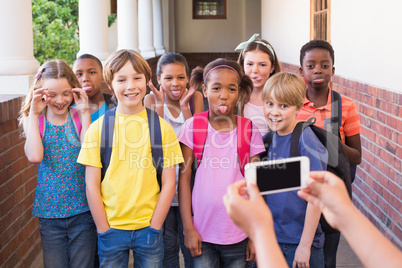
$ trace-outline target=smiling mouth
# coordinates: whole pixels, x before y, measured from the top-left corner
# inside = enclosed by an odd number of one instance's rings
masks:
[[[140,94],[138,93],[133,93],[129,94],[124,94],[124,96],[130,98],[134,98],[138,96]]]
[[[277,124],[281,122],[283,120],[275,119],[270,118],[270,120],[269,118],[270,122],[274,123],[272,124]]]
[[[63,110],[65,106],[66,105],[54,105],[54,107],[58,110]]]

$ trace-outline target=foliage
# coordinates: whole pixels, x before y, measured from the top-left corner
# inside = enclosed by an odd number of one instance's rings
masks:
[[[41,64],[47,60],[56,59],[61,59],[65,60],[70,64],[72,64],[79,50],[78,27],[78,0],[32,0],[33,31],[34,43],[34,54],[36,58]]]
[[[109,15],[108,18],[108,27],[112,27],[111,26],[115,21],[117,17],[118,16],[114,13],[113,13]]]

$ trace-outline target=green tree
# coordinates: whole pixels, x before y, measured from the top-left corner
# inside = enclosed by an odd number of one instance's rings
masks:
[[[72,64],[75,59],[79,49],[78,22],[78,0],[32,0],[33,29],[34,45],[34,54],[36,58],[41,64],[47,60],[56,59],[62,59]]]

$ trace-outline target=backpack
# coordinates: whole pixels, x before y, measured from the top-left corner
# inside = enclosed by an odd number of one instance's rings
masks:
[[[331,90],[332,101],[331,106],[331,129],[333,134],[337,136],[341,139],[341,136],[339,131],[342,124],[342,99],[339,93],[333,90]],[[357,166],[355,165],[350,164],[350,169],[351,183],[353,183],[355,178],[356,170]]]
[[[237,121],[237,140],[238,158],[241,172],[244,177],[244,168],[246,164],[250,162],[250,144],[252,132],[252,125],[251,120],[240,116],[236,115]],[[205,111],[194,115],[193,128],[193,160],[197,159],[195,160],[197,168],[200,164],[203,153],[208,130],[208,121],[209,111]]]
[[[157,173],[157,180],[160,190],[162,186],[163,156],[163,153],[161,131],[159,117],[157,113],[153,110],[146,108],[148,120],[151,147],[152,161]],[[103,181],[106,171],[109,165],[112,150],[116,108],[112,108],[114,109],[109,110],[104,114],[104,118],[102,126],[101,139],[101,148],[100,153],[102,166],[101,173],[101,182]]]
[[[69,109],[69,113],[71,117],[73,120],[72,121],[77,134],[78,134],[78,138],[80,137],[82,126],[79,115],[78,110],[74,107],[70,107]],[[45,132],[45,126],[46,128],[45,119],[45,114],[42,114],[42,115],[38,117],[38,123],[40,135],[42,139],[43,139]]]
[[[328,157],[327,170],[341,178],[345,184],[350,197],[352,197],[350,167],[348,158],[343,148],[342,142],[338,136],[321,128],[314,125],[316,118],[311,118],[304,122],[298,122],[293,131],[291,136],[290,153],[290,157],[300,156],[299,147],[299,142],[300,136],[306,127],[310,127],[313,132],[328,151]],[[325,233],[334,233],[339,231],[334,229],[326,222],[325,218],[321,215],[320,223]],[[265,154],[268,154],[269,145],[270,147],[274,133],[273,131],[266,133],[263,139],[266,149]]]

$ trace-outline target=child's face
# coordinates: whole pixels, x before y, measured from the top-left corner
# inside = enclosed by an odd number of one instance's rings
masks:
[[[118,112],[125,114],[137,114],[143,110],[143,106],[142,101],[146,93],[146,80],[145,75],[141,73],[137,73],[129,60],[121,69],[114,74],[112,82],[112,90],[115,96],[118,101]]]
[[[300,110],[295,106],[290,106],[286,104],[279,103],[276,99],[272,92],[268,100],[264,100],[264,114],[267,121],[269,127],[272,131],[276,131],[280,135],[285,135],[290,134],[293,130],[298,121],[296,120],[296,116]]]
[[[203,84],[203,89],[204,95],[208,100],[210,112],[217,115],[226,115],[228,116],[234,114],[237,102],[239,91],[239,78],[237,74],[232,70],[225,68],[221,68],[214,70],[208,74],[206,88]]]
[[[48,79],[44,80],[42,87],[46,89],[49,94],[50,95],[47,97],[48,101],[47,107],[51,110],[49,111],[59,116],[65,115],[68,111],[68,109],[71,104],[73,100],[72,87],[69,83],[66,78],[62,78],[58,79]]]
[[[327,89],[335,70],[329,51],[322,49],[315,48],[307,52],[304,57],[302,66],[299,68],[300,74],[304,77],[307,84],[308,88],[321,89]]]
[[[188,78],[186,74],[186,69],[184,65],[177,63],[169,64],[162,67],[161,75],[158,79],[158,83],[162,86],[166,96],[172,100],[179,100],[182,96],[186,89],[186,86],[188,82]]]
[[[90,99],[100,93],[102,83],[104,82],[101,69],[99,65],[95,60],[91,59],[81,59],[74,62],[73,70],[79,81],[82,87],[87,94]]]
[[[244,68],[245,74],[249,76],[252,79],[254,88],[258,89],[262,89],[273,71],[275,67],[271,62],[268,54],[262,51],[258,50],[252,50],[254,51],[249,51],[245,53],[244,58]]]

